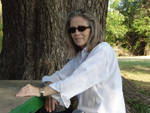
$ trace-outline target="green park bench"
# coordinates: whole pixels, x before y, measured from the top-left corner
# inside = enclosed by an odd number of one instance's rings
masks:
[[[44,99],[40,97],[41,98],[37,97],[33,97],[31,98],[25,102],[25,103],[18,106],[10,111],[9,113],[34,113],[38,111],[44,104]]]

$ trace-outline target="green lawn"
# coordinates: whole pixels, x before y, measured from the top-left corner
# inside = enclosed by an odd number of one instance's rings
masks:
[[[150,86],[150,60],[147,60],[143,61],[145,60],[137,61],[122,61],[124,60],[120,61],[119,62],[120,69],[122,74],[125,78],[137,81],[141,81],[147,83],[149,83],[149,88]],[[142,83],[141,85],[143,85]]]
[[[140,93],[142,96],[147,97],[149,98],[150,96],[150,60],[133,61],[129,60],[127,61],[123,60],[119,60],[119,64],[122,76],[130,81],[130,83],[131,83],[137,88],[135,92],[133,92],[133,94]],[[131,98],[128,102],[134,109],[136,113],[150,113],[150,105],[148,104],[144,104],[147,103],[145,100],[139,99],[141,100],[136,100],[136,98]],[[127,90],[128,92],[128,89]]]

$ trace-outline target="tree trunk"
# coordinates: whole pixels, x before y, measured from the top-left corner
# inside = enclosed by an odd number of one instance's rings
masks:
[[[67,51],[66,44],[66,40],[64,36],[64,24],[67,14],[72,10],[80,8],[86,9],[90,9],[99,18],[102,28],[101,30],[104,36],[105,34],[105,28],[108,0],[71,0],[73,1],[67,0],[2,0],[3,20],[3,31],[4,35],[3,40],[3,47],[2,51],[0,55],[0,79],[41,79],[42,76],[46,74],[51,74],[55,71],[61,68],[67,61],[66,57]]]
[[[144,55],[145,53],[145,48],[148,43],[147,41],[146,43],[145,39],[148,37],[145,37],[143,34],[143,36],[138,34],[135,32],[128,32],[127,34],[128,40],[127,40],[129,45],[129,49],[133,55],[137,56],[140,55]]]

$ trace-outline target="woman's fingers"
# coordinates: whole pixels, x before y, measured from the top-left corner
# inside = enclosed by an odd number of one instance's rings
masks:
[[[49,96],[47,97],[46,98],[45,103],[45,107],[46,111],[51,112],[55,110],[55,106],[57,105],[57,101],[50,96]]]
[[[50,100],[50,96],[48,96],[47,98],[46,96],[45,104],[45,108],[47,112],[51,112],[51,107]]]
[[[55,109],[55,104],[53,98],[51,98],[52,103],[51,106],[53,112]]]
[[[21,89],[16,95],[17,97],[21,97],[26,96],[28,92],[27,91],[26,87],[25,87],[21,88]]]
[[[52,105],[52,111],[54,111],[56,107],[56,105],[58,105],[57,101],[55,99],[51,97],[52,101],[51,105],[52,103],[51,107]]]
[[[52,109],[54,112],[56,105],[58,105],[57,101],[56,100],[52,98]]]
[[[49,97],[46,97],[45,103],[45,107],[46,111],[49,111]]]
[[[49,96],[49,112],[52,112],[52,108],[53,110],[52,106],[53,102],[52,104],[52,97]]]
[[[47,96],[45,99],[45,108],[47,112]]]

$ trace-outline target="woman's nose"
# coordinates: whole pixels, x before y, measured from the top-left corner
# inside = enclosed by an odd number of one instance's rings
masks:
[[[80,34],[80,33],[77,28],[75,31],[75,34]]]

